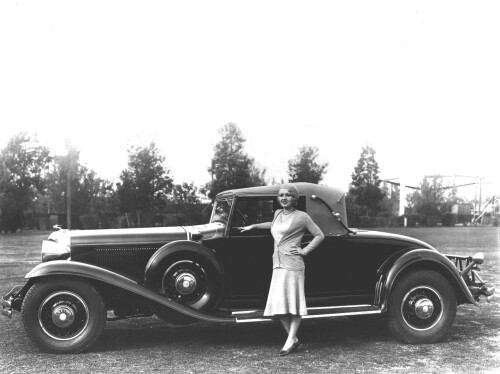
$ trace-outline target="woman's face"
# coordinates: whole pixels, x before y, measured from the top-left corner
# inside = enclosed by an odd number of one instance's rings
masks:
[[[292,208],[293,206],[293,198],[288,189],[280,189],[278,195],[278,199],[280,203],[281,206],[286,209],[288,208]]]

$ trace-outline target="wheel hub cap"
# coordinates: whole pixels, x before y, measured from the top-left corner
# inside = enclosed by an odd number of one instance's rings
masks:
[[[188,273],[183,273],[179,275],[178,275],[175,282],[175,286],[178,292],[185,295],[192,293],[196,288],[197,284],[196,279],[192,274]]]
[[[75,317],[75,315],[73,309],[68,306],[64,305],[59,306],[55,307],[52,313],[52,322],[59,327],[64,328],[69,326],[73,324]]]
[[[415,312],[419,318],[426,319],[430,317],[433,314],[434,310],[434,305],[431,300],[425,298],[418,300],[415,304]]]

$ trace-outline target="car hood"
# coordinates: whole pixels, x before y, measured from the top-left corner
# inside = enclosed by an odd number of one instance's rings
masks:
[[[172,241],[181,240],[188,240],[209,239],[223,234],[225,226],[218,223],[211,223],[211,224],[191,226],[160,227],[152,228],[137,228],[115,229],[93,230],[73,230],[65,232],[69,237],[71,247],[79,246],[94,246],[99,245],[104,246],[158,244],[165,244]]]

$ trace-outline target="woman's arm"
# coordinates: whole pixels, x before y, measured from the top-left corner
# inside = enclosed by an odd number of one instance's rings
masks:
[[[254,224],[248,226],[242,227],[242,231],[246,231],[254,229],[270,229],[271,227],[271,222],[264,222],[260,223]]]
[[[308,254],[313,250],[319,246],[324,239],[324,235],[321,230],[314,222],[308,214],[305,218],[305,222],[307,230],[314,236],[310,243],[299,251],[302,256],[306,256]]]
[[[261,222],[263,223],[258,223],[243,227],[238,227],[239,230],[240,228],[240,232],[251,231],[249,230],[256,229],[271,229],[272,225],[272,222]],[[280,211],[280,210],[276,210],[274,213],[274,217],[275,219],[277,215]]]
[[[249,231],[255,229],[270,229],[271,227],[271,222],[262,222],[264,223],[259,223],[246,226],[242,227],[238,227],[236,228],[240,230],[240,232],[244,232]]]

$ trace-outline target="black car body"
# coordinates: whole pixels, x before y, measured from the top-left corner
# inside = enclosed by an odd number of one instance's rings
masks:
[[[216,197],[210,221],[207,225],[175,227],[76,231],[61,230],[52,233],[42,246],[42,262],[26,275],[27,283],[14,289],[2,298],[2,314],[10,317],[13,310],[21,311],[27,334],[40,349],[51,352],[78,352],[87,348],[100,336],[106,321],[154,314],[171,324],[186,324],[198,321],[247,323],[270,320],[262,316],[272,273],[273,238],[268,230],[239,231],[238,227],[272,220],[273,212],[280,207],[276,198],[279,186],[264,186],[225,191]],[[306,292],[308,315],[304,318],[320,318],[350,315],[382,314],[387,317],[389,330],[397,337],[408,343],[430,343],[441,339],[453,324],[457,305],[465,303],[476,304],[482,295],[490,300],[495,289],[486,286],[477,273],[477,265],[483,261],[482,255],[466,256],[443,255],[427,243],[409,237],[379,232],[348,229],[344,193],[338,189],[306,183],[296,183],[300,193],[298,208],[307,212],[326,235],[322,244],[306,257]],[[305,235],[302,241],[306,242],[312,238]]]

